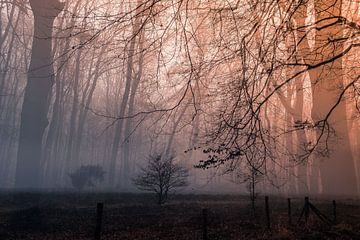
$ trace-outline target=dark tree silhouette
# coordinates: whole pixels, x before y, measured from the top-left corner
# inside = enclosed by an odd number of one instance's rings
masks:
[[[105,172],[101,166],[97,165],[84,165],[79,168],[74,172],[68,175],[70,176],[73,187],[74,187],[80,191],[84,189],[86,187],[94,187],[96,182],[102,182],[104,179]]]
[[[155,192],[157,196],[158,204],[163,204],[167,199],[169,193],[173,190],[177,188],[186,187],[188,183],[187,179],[189,175],[187,169],[179,165],[174,163],[175,156],[168,156],[161,154],[155,155],[150,155],[148,159],[148,163],[145,167],[141,168],[140,172],[133,180],[134,185],[139,189],[144,191]]]
[[[28,70],[28,76],[22,108],[21,117],[20,135],[17,160],[16,175],[16,187],[23,188],[35,188],[39,187],[40,169],[40,164],[43,134],[48,124],[47,116],[50,102],[50,96],[54,80],[54,76],[52,50],[52,33],[54,20],[64,7],[64,3],[54,0],[30,0],[30,2],[34,17],[34,33],[30,66]]]

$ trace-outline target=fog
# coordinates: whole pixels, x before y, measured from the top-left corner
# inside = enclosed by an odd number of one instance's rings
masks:
[[[140,192],[134,180],[148,164],[152,156],[160,156],[164,159],[173,158],[172,163],[188,171],[187,182],[177,192],[200,194],[209,193],[296,195],[317,195],[358,196],[360,187],[359,92],[360,71],[359,67],[360,25],[359,1],[345,1],[163,1],[141,0],[134,1],[92,0],[31,0],[27,1],[0,1],[0,188],[10,190]],[[95,178],[78,188],[76,177],[82,170]]]

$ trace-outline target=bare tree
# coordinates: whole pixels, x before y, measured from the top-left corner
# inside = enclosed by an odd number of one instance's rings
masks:
[[[142,168],[139,173],[133,180],[134,185],[139,189],[144,191],[155,192],[157,196],[158,204],[163,204],[167,199],[170,192],[175,189],[185,187],[188,185],[187,179],[189,175],[187,169],[175,163],[174,162],[175,156],[166,156],[162,154],[158,154],[156,155],[150,155],[148,159],[148,165]]]
[[[257,159],[256,153],[249,153],[251,152],[245,154],[246,163],[241,166],[237,166],[236,170],[230,172],[232,176],[232,181],[236,184],[240,185],[245,184],[248,191],[251,203],[251,207],[254,215],[256,214],[256,209],[255,204],[258,194],[258,189],[257,187],[260,182],[264,180],[264,167],[262,163],[261,159]]]

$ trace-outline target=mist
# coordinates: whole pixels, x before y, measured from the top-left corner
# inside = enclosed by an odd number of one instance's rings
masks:
[[[359,108],[359,79],[360,14],[358,1],[216,1],[161,1],[139,0],[135,1],[91,0],[30,0],[26,1],[0,1],[0,187],[2,191],[21,192],[124,193],[139,194],[152,191],[148,181],[153,175],[147,170],[166,167],[172,169],[174,177],[164,194],[177,193],[195,195],[212,194],[221,196],[225,194],[248,196],[254,201],[258,196],[295,197],[311,196],[320,197],[358,198],[360,193]],[[160,205],[167,200],[158,193]]]
[[[218,189],[241,192],[247,190],[237,183],[255,170],[261,179],[261,191],[297,194],[341,194],[357,196],[358,192],[357,99],[357,34],[357,4],[350,1],[325,14],[310,3],[299,6],[292,16],[279,16],[286,6],[281,4],[263,16],[249,3],[207,3],[194,3],[186,7],[171,2],[152,5],[147,0],[130,3],[79,1],[55,2],[44,8],[41,1],[33,1],[30,5],[23,3],[2,3],[2,12],[1,141],[1,188],[32,188],[67,189],[72,187],[69,175],[84,165],[99,165],[105,172],[104,181],[95,188],[119,191],[134,191],[131,179],[146,161],[148,155],[155,153],[175,154],[176,160],[191,171],[191,189]],[[221,14],[213,13],[212,8],[223,9]],[[263,20],[271,15],[272,22]],[[320,25],[324,30],[316,30]],[[232,11],[236,16],[230,17]]]

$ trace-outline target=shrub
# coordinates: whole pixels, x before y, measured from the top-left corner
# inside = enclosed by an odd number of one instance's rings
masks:
[[[95,186],[96,183],[101,183],[104,179],[105,172],[103,169],[100,165],[83,165],[74,172],[68,175],[70,176],[73,187],[79,190],[80,191],[84,189],[86,187],[91,187]]]

